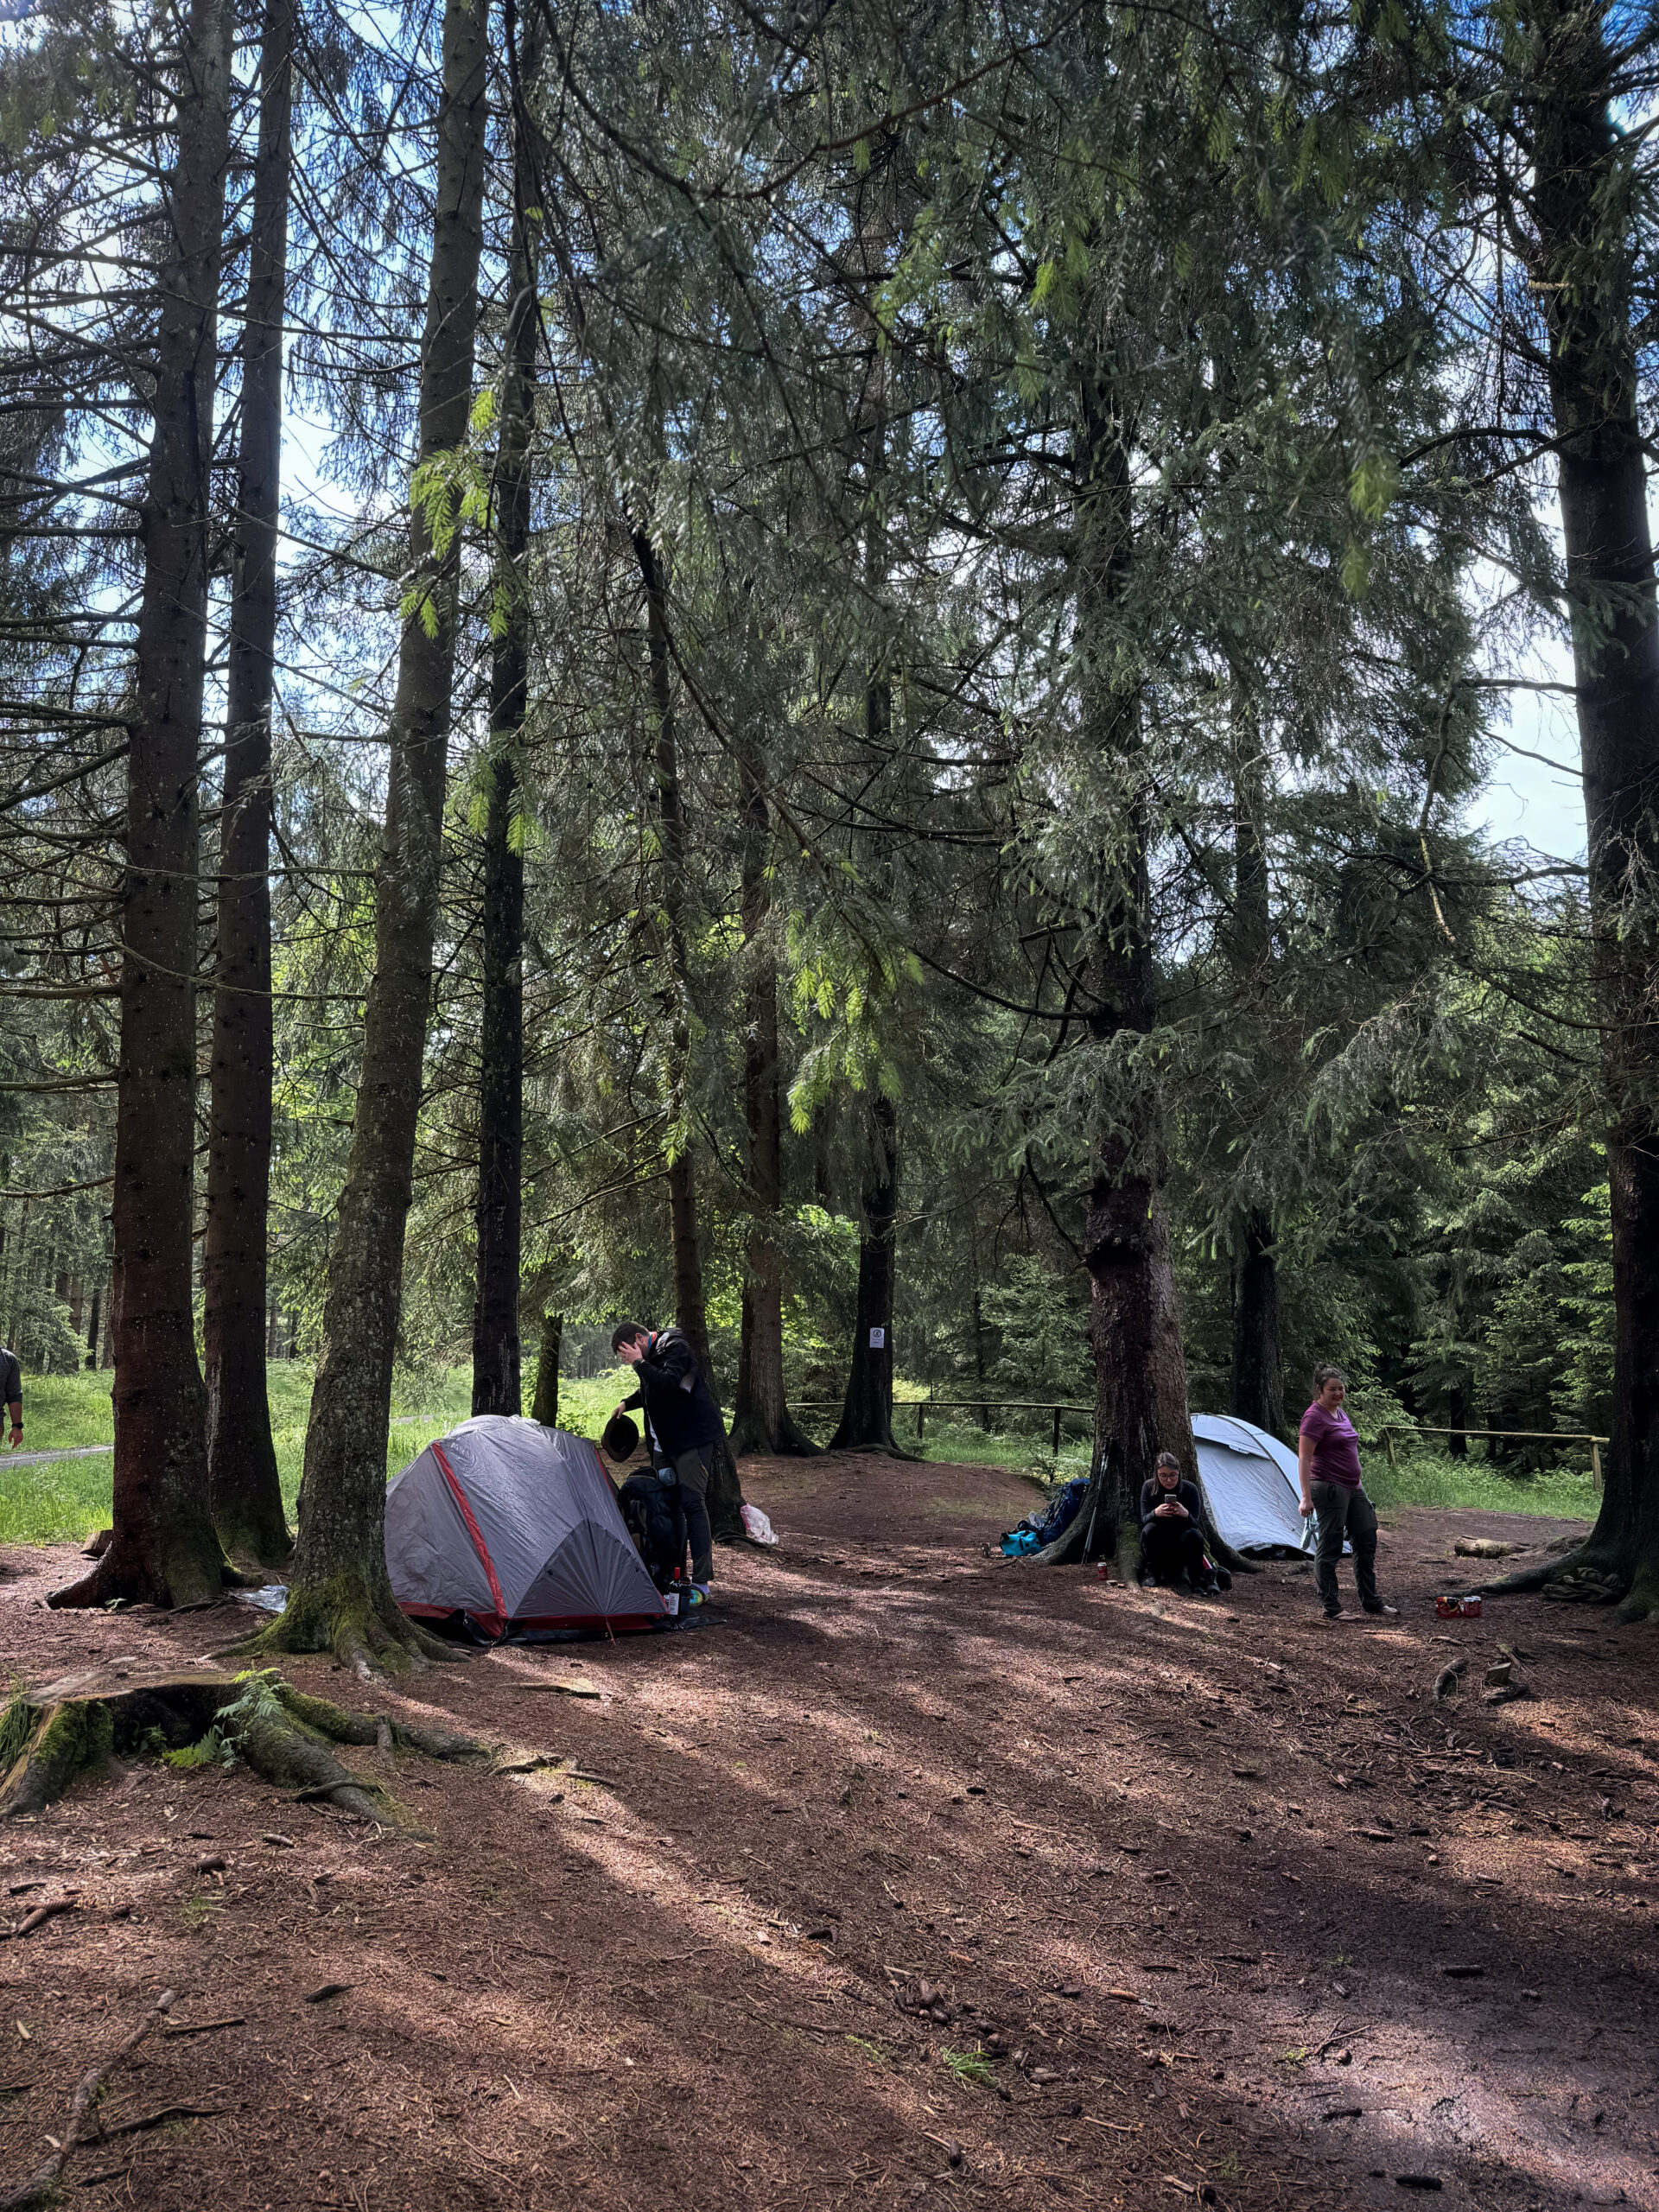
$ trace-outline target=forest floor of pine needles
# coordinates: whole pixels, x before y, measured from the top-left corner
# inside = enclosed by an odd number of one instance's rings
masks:
[[[276,1794],[242,1768],[185,1774],[143,1760],[0,1832],[0,1919],[74,1891],[79,1906],[0,1951],[0,2191],[34,2168],[61,2127],[72,2086],[164,1986],[179,2001],[111,2086],[105,2128],[71,2164],[68,2202],[173,2212],[340,2206],[391,2212],[940,2204],[1149,2206],[1209,2200],[1242,2212],[1437,2201],[1499,2210],[1659,2201],[1654,2001],[1659,1970],[1659,1634],[1535,1598],[1488,1603],[1482,1620],[1438,1621],[1432,1594],[1496,1570],[1451,1558],[1459,1534],[1546,1544],[1566,1523],[1402,1508],[1385,1529],[1379,1567],[1399,1618],[1326,1625],[1306,1573],[1280,1564],[1215,1603],[1105,1587],[1090,1570],[1004,1566],[983,1548],[1029,1504],[1030,1487],[1000,1471],[831,1457],[744,1465],[746,1492],[772,1516],[781,1547],[719,1553],[715,1618],[673,1635],[484,1654],[374,1700],[325,1661],[290,1662],[293,1679],[332,1696],[574,1756],[587,1773],[487,1777],[407,1758],[386,1778],[437,1840],[393,1840]],[[66,1546],[0,1554],[0,1662],[35,1682],[94,1657],[178,1665],[222,1644],[246,1613],[54,1615],[39,1600],[79,1563]],[[1537,1699],[1489,1710],[1480,1685],[1500,1639],[1520,1648]],[[1437,1707],[1433,1677],[1460,1650],[1469,1663],[1459,1697]],[[210,2108],[122,2135],[120,2124],[181,2106]],[[579,1679],[598,1700],[538,1693],[535,1684]]]

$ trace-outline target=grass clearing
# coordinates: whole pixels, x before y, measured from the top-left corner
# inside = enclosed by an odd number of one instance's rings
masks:
[[[1508,1476],[1478,1458],[1455,1459],[1438,1452],[1401,1452],[1396,1465],[1390,1467],[1383,1453],[1364,1454],[1365,1487],[1377,1506],[1382,1509],[1408,1505],[1461,1508],[1563,1518],[1593,1520],[1599,1508],[1600,1491],[1588,1469],[1555,1468],[1525,1476]]]
[[[111,1522],[112,1462],[105,1457],[10,1468],[0,1454],[0,1544],[84,1541]],[[110,1370],[24,1378],[25,1452],[107,1446],[112,1439]],[[388,1478],[470,1414],[471,1369],[459,1366],[415,1376],[401,1371],[394,1377],[391,1430],[387,1457]],[[279,1478],[290,1522],[296,1512],[314,1373],[309,1363],[272,1360],[266,1371]],[[596,1439],[614,1406],[633,1386],[625,1367],[590,1380],[561,1382],[561,1425]]]

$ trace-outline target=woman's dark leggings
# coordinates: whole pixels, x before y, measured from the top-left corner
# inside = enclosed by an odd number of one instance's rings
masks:
[[[1205,1549],[1202,1531],[1190,1521],[1154,1522],[1143,1529],[1141,1541],[1144,1562],[1160,1582],[1174,1582],[1185,1569],[1195,1583],[1203,1577]]]

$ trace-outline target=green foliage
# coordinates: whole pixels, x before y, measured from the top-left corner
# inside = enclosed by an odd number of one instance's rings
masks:
[[[996,2080],[995,2070],[989,2061],[979,2052],[969,2053],[942,2049],[939,2054],[941,2062],[951,2074],[956,2082],[964,2087],[995,2087]]]
[[[162,1756],[166,1764],[180,1772],[194,1771],[213,1766],[227,1769],[235,1764],[237,1752],[232,1735],[226,1732],[220,1721],[194,1744],[175,1750],[163,1751]]]

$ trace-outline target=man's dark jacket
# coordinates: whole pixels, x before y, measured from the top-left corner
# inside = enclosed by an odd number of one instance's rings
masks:
[[[663,1459],[672,1461],[687,1451],[717,1443],[723,1433],[720,1414],[700,1363],[687,1338],[677,1327],[670,1327],[650,1336],[644,1356],[633,1365],[639,1388],[623,1402],[626,1408],[644,1407]]]

